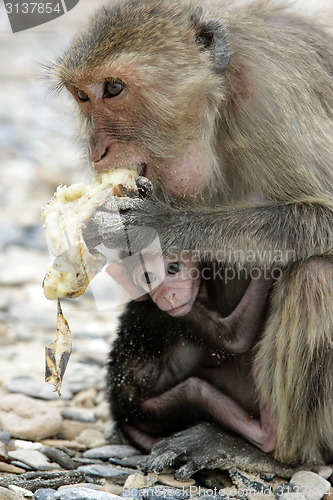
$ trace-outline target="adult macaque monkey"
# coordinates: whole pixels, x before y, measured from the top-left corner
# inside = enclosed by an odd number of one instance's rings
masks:
[[[61,86],[66,86],[78,103],[92,161],[96,171],[137,164],[141,175],[148,177],[155,187],[155,195],[143,201],[132,202],[132,210],[124,214],[123,220],[129,225],[156,228],[166,254],[195,249],[205,261],[216,258],[228,266],[251,268],[281,267],[283,271],[272,292],[264,330],[258,346],[254,368],[258,398],[276,422],[275,457],[283,461],[310,460],[321,461],[333,453],[333,407],[332,346],[333,324],[333,167],[333,36],[314,20],[292,12],[287,6],[263,0],[240,7],[221,0],[212,13],[199,5],[175,0],[125,0],[102,8],[72,43],[52,71]],[[219,430],[217,426],[190,430],[157,445],[160,452],[155,464],[159,468],[185,456],[191,471],[203,467],[213,454],[219,455]],[[106,210],[96,214],[93,223],[112,240],[117,231],[111,213]],[[235,307],[246,284],[241,280],[233,283],[227,295],[229,307]],[[204,449],[214,443],[213,451]]]

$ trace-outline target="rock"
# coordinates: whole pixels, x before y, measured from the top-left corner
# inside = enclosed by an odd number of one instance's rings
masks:
[[[71,420],[64,419],[59,430],[58,435],[59,439],[69,440],[73,440],[77,438],[84,430],[98,428],[98,424],[83,423],[83,422]]]
[[[11,459],[18,460],[26,464],[30,467],[36,470],[41,470],[45,471],[59,468],[59,465],[50,463],[46,456],[42,453],[36,450],[22,449],[21,450],[17,450],[9,452],[9,456]]]
[[[109,463],[126,467],[130,467],[134,469],[140,468],[140,466],[143,466],[146,460],[146,455],[133,455],[133,456],[120,459],[113,458],[109,458]]]
[[[56,448],[51,448],[45,447],[42,452],[51,462],[54,462],[60,465],[63,469],[70,470],[76,469],[75,468],[75,463],[71,457],[66,453],[63,451]]]
[[[92,410],[72,408],[66,408],[61,411],[62,416],[66,419],[79,421],[82,422],[88,422],[92,423],[96,422],[96,419]]]
[[[111,493],[100,491],[93,490],[89,488],[75,488],[69,489],[59,491],[54,495],[55,500],[119,500],[120,497],[115,495]]]
[[[155,483],[156,483],[157,476],[158,475],[154,474],[154,478],[146,476],[145,476],[141,473],[137,473],[135,474],[131,474],[126,480],[124,486],[124,490],[131,489],[135,489],[146,488],[153,485]]]
[[[108,445],[88,450],[83,454],[84,458],[94,458],[101,459],[105,460],[111,458],[117,458],[121,459],[121,458],[133,456],[138,454],[138,450],[132,446],[126,445]]]
[[[80,406],[86,408],[95,408],[96,399],[97,395],[97,391],[95,388],[91,388],[79,392],[73,397],[72,402],[74,406]]]
[[[9,485],[8,488],[18,494],[25,498],[33,498],[34,496],[34,495],[31,491],[16,485]]]
[[[325,479],[329,479],[333,472],[333,471],[332,467],[326,466],[319,466],[317,470],[313,471],[315,472],[320,476],[324,478]]]
[[[0,443],[0,461],[8,461],[8,447],[2,443]]]
[[[0,500],[21,500],[23,499],[22,495],[19,494],[6,488],[4,488],[0,486]]]
[[[85,474],[89,477],[100,477],[107,478],[108,480],[117,484],[122,484],[126,481],[127,477],[133,473],[133,470],[117,466],[107,465],[103,464],[103,465],[96,464],[92,465],[80,466],[77,470]]]
[[[23,468],[15,466],[16,465],[6,463],[4,462],[0,462],[0,471],[1,473],[5,473],[20,474],[25,472],[25,470]]]
[[[301,471],[294,474],[291,479],[291,483],[295,484],[299,489],[300,492],[303,493],[307,500],[321,500],[324,495],[330,491],[330,483],[322,477],[315,473],[310,471]]]
[[[56,490],[49,488],[41,488],[43,489],[38,489],[34,494],[34,499],[37,500],[54,500],[54,495],[56,492]]]
[[[58,394],[54,392],[54,388],[49,384],[42,380],[35,380],[30,377],[23,376],[19,376],[10,379],[5,382],[5,388],[10,392],[14,393],[18,393],[35,398],[46,400],[58,400],[59,398]],[[63,399],[71,399],[72,393],[65,387],[67,386],[62,386],[61,393]]]
[[[51,407],[41,401],[37,401],[27,396],[16,394],[0,397],[0,424],[1,428],[15,437],[31,441],[38,441],[44,438],[56,435],[59,431],[61,426],[62,420],[60,413],[57,409]]]
[[[8,444],[11,438],[11,434],[7,432],[3,431],[0,431],[0,442],[6,445],[7,444]]]
[[[17,439],[13,441],[13,445],[15,448],[16,449],[29,449],[40,450],[44,447],[40,444],[42,443],[35,443],[31,441]]]
[[[45,446],[60,448],[66,448],[75,450],[82,451],[86,450],[86,446],[81,443],[79,443],[74,440],[53,439],[46,439],[41,441],[41,444]]]
[[[85,430],[81,432],[79,436],[77,436],[76,441],[83,444],[88,448],[97,448],[105,445],[106,441],[104,436],[103,433],[95,429],[85,429]]]
[[[194,485],[196,481],[193,479],[188,480],[184,481],[179,481],[175,479],[172,475],[166,474],[159,474],[157,477],[157,481],[162,484],[168,486],[178,488],[189,488],[189,487]]]

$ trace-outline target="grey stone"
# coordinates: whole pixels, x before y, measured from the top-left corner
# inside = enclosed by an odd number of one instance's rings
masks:
[[[76,488],[67,488],[63,490],[57,492],[54,496],[55,500],[119,500],[120,497],[111,493],[100,491],[93,490],[89,488],[78,487]]]
[[[134,469],[135,469],[144,464],[146,457],[145,455],[133,455],[133,456],[122,458],[123,459],[111,458],[109,459],[109,463],[126,467],[130,467]]]
[[[7,432],[3,431],[0,431],[0,442],[6,444],[8,444],[11,438],[11,434]]]
[[[302,471],[295,473],[292,477],[290,481],[298,487],[300,492],[303,493],[307,500],[321,500],[324,495],[325,494],[330,492],[330,484],[327,480],[315,473],[310,471]]]
[[[56,490],[49,488],[41,488],[43,489],[38,489],[34,494],[34,499],[37,500],[54,500],[54,495],[56,492]]]
[[[101,447],[95,448],[87,451],[83,454],[84,458],[92,458],[103,459],[116,458],[121,459],[127,457],[133,456],[138,454],[138,450],[132,446],[126,445],[107,445]]]
[[[35,398],[46,400],[58,400],[59,398],[58,394],[54,392],[54,388],[49,384],[44,381],[40,380],[34,380],[33,378],[25,376],[18,376],[10,379],[5,382],[5,388],[10,392],[14,393],[18,393]],[[65,388],[67,387],[62,385],[61,393],[63,399],[72,399],[72,392]]]
[[[78,467],[78,471],[82,472],[88,476],[96,477],[101,477],[106,478],[114,482],[123,484],[129,475],[133,474],[133,470],[131,469],[115,466],[104,464],[102,465],[96,464],[90,465],[82,466]]]
[[[47,447],[43,448],[42,453],[52,462],[54,462],[58,464],[64,469],[69,470],[73,470],[75,467],[75,463],[71,457],[66,453],[63,451],[56,448],[52,448]]]
[[[83,422],[92,422],[92,423],[96,422],[96,419],[92,410],[78,409],[66,408],[61,411],[62,416],[67,419],[80,421]]]
[[[46,456],[42,453],[36,450],[30,449],[18,449],[20,450],[10,451],[8,454],[11,459],[18,460],[26,464],[30,467],[36,470],[41,470],[45,471],[54,469],[59,468],[59,464],[51,464],[48,460]]]

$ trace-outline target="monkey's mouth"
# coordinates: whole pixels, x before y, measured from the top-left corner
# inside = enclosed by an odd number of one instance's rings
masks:
[[[190,312],[191,304],[192,303],[188,302],[186,303],[171,309],[167,311],[168,314],[175,317],[182,316],[184,316]]]

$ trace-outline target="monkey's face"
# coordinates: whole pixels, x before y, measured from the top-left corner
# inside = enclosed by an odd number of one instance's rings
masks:
[[[225,93],[222,75],[230,60],[224,29],[217,21],[201,21],[201,10],[184,5],[180,6],[176,0],[165,2],[161,0],[126,0],[113,7],[99,11],[89,25],[73,42],[69,49],[60,60],[56,69],[56,78],[72,93],[80,108],[89,143],[89,152],[94,169],[101,170],[137,165],[141,174],[158,183],[173,196],[193,196],[203,191],[210,181],[215,157],[214,128]]]

